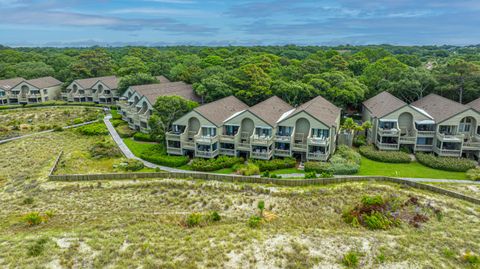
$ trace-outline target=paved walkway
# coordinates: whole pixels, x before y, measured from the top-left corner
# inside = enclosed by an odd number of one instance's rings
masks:
[[[157,165],[150,162],[144,160],[135,156],[131,151],[126,145],[123,140],[118,133],[109,120],[113,117],[109,114],[109,115],[105,116],[103,120],[111,136],[122,152],[127,158],[134,159],[141,161],[146,167],[153,168],[158,168],[164,171],[171,172],[187,172],[186,170],[177,169],[169,167]],[[193,171],[188,171],[188,172],[192,172]]]
[[[42,134],[49,133],[54,131],[54,129],[49,129],[51,130],[47,130],[30,134],[28,134],[16,137],[0,140],[0,144],[6,143],[12,141],[21,139],[37,135]],[[73,125],[62,127],[64,129],[68,129],[78,127],[96,122],[100,121],[98,120],[94,120],[96,121],[91,121]]]
[[[123,153],[127,158],[135,159],[143,162],[146,167],[153,168],[158,168],[164,171],[171,172],[184,172],[202,174],[203,172],[194,171],[178,169],[164,166],[157,165],[139,158],[134,155],[126,145],[113,126],[109,120],[113,117],[110,115],[106,115],[104,121],[112,137]],[[480,181],[461,180],[445,179],[438,179],[416,178],[401,178],[410,181],[418,182],[443,183],[449,183],[472,184],[480,184]],[[277,175],[283,178],[303,178],[305,174],[294,173],[292,174],[279,174]],[[343,177],[358,177],[356,176],[340,176]]]

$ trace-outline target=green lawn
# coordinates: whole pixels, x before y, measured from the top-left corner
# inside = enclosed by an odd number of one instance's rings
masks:
[[[284,168],[286,169],[281,169],[270,171],[271,174],[296,174],[300,173],[303,174],[304,172],[304,170],[300,170],[296,168]]]
[[[467,179],[466,173],[462,172],[453,172],[445,171],[434,169],[424,166],[417,162],[407,163],[409,164],[402,163],[398,164],[377,162],[366,158],[362,156],[360,169],[357,175],[372,175],[370,176],[379,175],[383,176],[404,177],[427,178],[456,179]]]
[[[132,152],[132,153],[138,157],[144,152],[158,146],[159,144],[152,143],[148,142],[142,142],[133,140],[133,138],[126,138],[122,140],[124,141],[124,142],[127,146]]]

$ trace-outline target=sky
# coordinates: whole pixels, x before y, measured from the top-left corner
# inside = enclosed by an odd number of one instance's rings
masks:
[[[309,45],[331,45],[350,44],[355,45],[378,44],[413,45],[467,45],[480,43],[480,0],[453,0],[330,0],[305,1],[283,0],[248,1],[242,0],[225,1],[203,0],[139,0],[135,1],[119,0],[0,0],[0,44],[11,46],[89,46],[93,45],[110,46],[137,45],[157,46],[168,45],[202,45],[213,46],[236,45],[281,45],[286,44]]]

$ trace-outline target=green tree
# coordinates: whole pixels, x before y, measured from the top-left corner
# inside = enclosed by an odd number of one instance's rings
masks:
[[[452,59],[445,64],[439,67],[435,72],[438,83],[438,88],[442,94],[443,92],[448,96],[457,100],[462,104],[465,98],[468,101],[472,100],[480,95],[480,67],[473,63],[468,62],[462,59]]]
[[[78,55],[78,59],[70,66],[70,70],[73,78],[84,78],[105,76],[113,74],[114,65],[111,57],[105,49],[97,48],[96,49],[84,51]]]
[[[144,62],[139,58],[134,56],[124,56],[120,61],[120,67],[117,72],[118,75],[123,76],[135,74],[140,73],[147,73],[149,72],[148,68]]]
[[[153,114],[149,121],[149,124],[151,128],[151,134],[156,137],[159,141],[163,141],[165,133],[170,130],[173,122],[181,117],[198,106],[198,103],[183,98],[178,96],[160,96],[156,101],[154,107]]]
[[[154,84],[159,82],[157,79],[149,74],[143,73],[134,73],[136,74],[127,75],[121,78],[119,82],[118,89],[119,95],[122,95],[130,86],[137,85]]]
[[[24,79],[29,79],[47,76],[54,76],[55,74],[55,70],[50,66],[42,62],[23,62],[16,64],[13,66],[13,70],[15,70],[15,72],[16,76],[26,78]]]
[[[193,88],[198,95],[202,97],[202,102],[209,102],[213,101],[229,96],[233,94],[233,89],[227,84],[218,76],[211,76],[204,79],[202,79],[200,83],[193,84]]]
[[[410,68],[403,73],[400,80],[391,83],[388,91],[394,95],[410,103],[422,98],[429,93],[434,91],[435,87],[437,83],[434,76],[430,71],[423,68]]]
[[[271,95],[270,87],[271,79],[268,74],[264,72],[262,68],[259,67],[254,64],[247,64],[234,71],[234,74],[232,78],[234,87],[238,89],[234,94],[248,105],[253,105],[265,99]]]
[[[272,83],[271,90],[272,94],[277,96],[281,98],[293,106],[296,106],[307,101],[311,99],[317,95],[317,92],[313,86],[299,81],[294,81],[286,82],[281,80],[277,80]]]
[[[391,88],[391,83],[399,81],[404,73],[404,72],[408,70],[408,66],[402,63],[394,57],[386,57],[375,62],[366,67],[362,76],[361,80],[364,84],[368,86],[369,90],[368,96],[372,96],[382,91],[387,90]]]

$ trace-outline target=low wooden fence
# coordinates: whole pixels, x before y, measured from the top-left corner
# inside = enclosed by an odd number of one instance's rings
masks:
[[[425,190],[463,200],[471,202],[480,205],[480,199],[468,196],[455,192],[434,186],[408,180],[397,178],[376,176],[362,177],[342,177],[328,178],[306,179],[277,179],[235,175],[228,175],[205,173],[173,172],[153,172],[149,173],[121,173],[99,174],[59,175],[50,175],[49,179],[53,181],[79,181],[102,180],[142,179],[155,178],[167,178],[190,179],[212,180],[221,181],[247,183],[272,184],[284,186],[289,186],[293,187],[297,186],[320,185],[351,182],[370,181],[380,181],[389,182],[406,185],[415,188]]]

